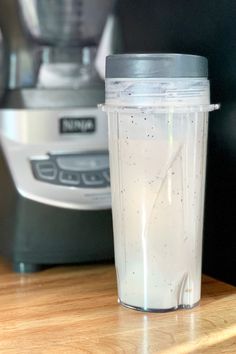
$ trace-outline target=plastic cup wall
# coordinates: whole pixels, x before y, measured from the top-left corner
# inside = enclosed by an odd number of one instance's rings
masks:
[[[208,111],[214,108],[209,103],[209,83],[207,79],[123,80],[107,79],[106,84],[106,102],[105,109],[108,113],[109,129],[109,141],[115,252],[119,301],[124,305],[146,311],[165,311],[182,307],[191,308],[200,301],[201,285],[202,231],[203,221],[206,154],[207,144]]]

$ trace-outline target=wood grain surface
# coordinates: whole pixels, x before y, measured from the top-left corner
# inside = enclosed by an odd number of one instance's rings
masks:
[[[101,265],[53,268],[31,275],[24,275],[14,274],[7,265],[0,261],[0,353],[127,353],[197,354],[236,353],[236,288],[206,277],[203,278],[203,293],[200,305],[192,310],[183,310],[161,314],[147,314],[124,308],[117,304],[115,273],[113,265]]]

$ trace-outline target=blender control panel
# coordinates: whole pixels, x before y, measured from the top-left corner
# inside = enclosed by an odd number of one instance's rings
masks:
[[[35,157],[30,160],[33,174],[36,179],[40,181],[57,185],[84,188],[103,188],[110,187],[109,160],[108,153],[106,152],[100,153],[96,152],[94,153],[64,154],[52,155],[50,154],[42,158]]]

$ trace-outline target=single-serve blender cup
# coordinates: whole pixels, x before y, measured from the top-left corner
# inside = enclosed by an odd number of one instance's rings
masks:
[[[200,301],[201,285],[202,235],[203,223],[205,174],[207,144],[208,112],[219,107],[210,103],[207,59],[201,56],[177,54],[125,54],[106,57],[106,101],[103,109],[108,113],[109,131],[109,144],[114,232],[115,254],[119,302],[125,306],[138,310],[151,311],[164,311],[182,308],[192,308]]]

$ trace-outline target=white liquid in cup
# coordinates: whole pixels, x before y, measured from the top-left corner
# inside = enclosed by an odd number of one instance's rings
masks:
[[[119,299],[125,305],[146,310],[166,310],[181,307],[192,307],[200,300],[201,284],[201,265],[204,194],[208,112],[196,113],[159,113],[146,114],[140,111],[140,113],[125,113],[109,112],[110,155],[113,217],[114,229],[115,253]]]

